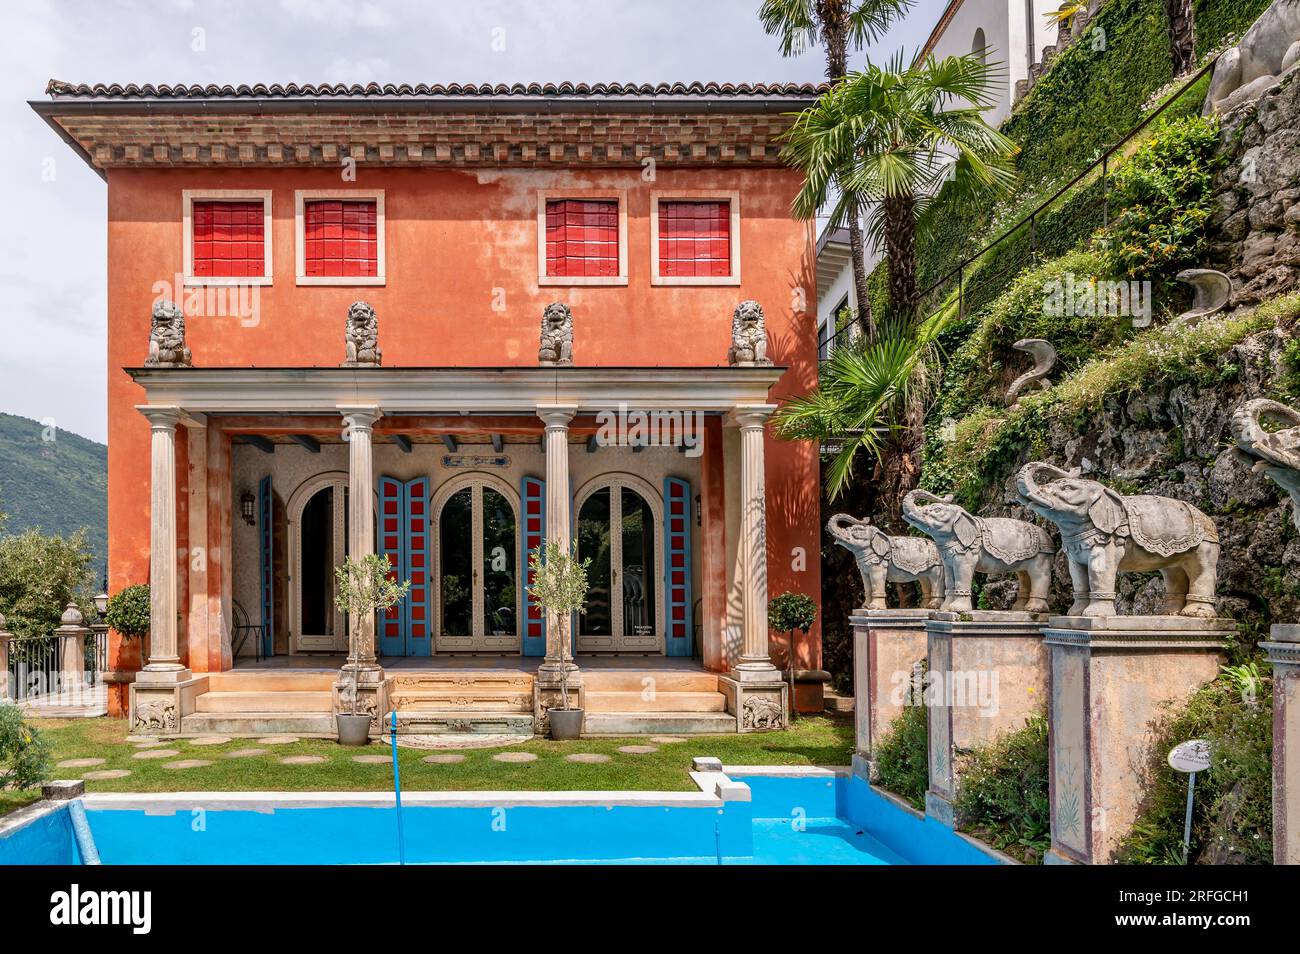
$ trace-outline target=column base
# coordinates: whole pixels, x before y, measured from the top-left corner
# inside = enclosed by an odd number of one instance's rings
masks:
[[[1226,640],[1236,633],[1231,619],[1202,619],[1178,616],[1120,616],[1112,617],[1053,617],[1042,627],[1050,665],[1051,779],[1050,790],[1053,863],[1108,864],[1131,827],[1150,781],[1145,770],[1151,761],[1150,728],[1171,706],[1178,707],[1218,674]]]
[[[193,673],[186,667],[176,664],[176,668],[152,668],[148,664],[136,674],[135,683],[151,686],[175,686],[193,678]]]
[[[773,670],[771,679],[763,682],[756,678],[738,679],[735,671],[728,675],[718,677],[719,688],[726,700],[727,710],[736,716],[738,732],[768,731],[785,728],[787,724],[789,686],[782,677],[779,671]]]
[[[955,827],[955,814],[952,802],[943,796],[933,791],[927,791],[925,795],[925,817],[930,818],[951,829]]]
[[[748,684],[760,684],[765,685],[774,681],[782,681],[786,678],[784,672],[777,669],[768,659],[762,660],[743,660],[731,669],[728,675],[730,679]]]

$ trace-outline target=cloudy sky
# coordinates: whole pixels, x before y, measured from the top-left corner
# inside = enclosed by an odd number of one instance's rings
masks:
[[[782,60],[775,39],[764,34],[755,16],[760,0],[205,0],[5,0],[0,17],[0,117],[6,146],[0,150],[0,203],[11,223],[0,232],[0,286],[4,301],[0,355],[0,410],[54,423],[56,427],[102,441],[106,433],[105,408],[105,185],[26,105],[41,97],[49,77],[78,82],[198,83],[307,82],[747,81],[818,80],[825,66],[820,51]],[[917,0],[909,16],[870,55],[881,60],[900,47],[911,53],[923,42],[943,7],[942,0]]]

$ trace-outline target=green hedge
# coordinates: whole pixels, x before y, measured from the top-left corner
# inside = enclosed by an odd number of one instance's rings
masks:
[[[1024,728],[1000,735],[990,743],[976,748],[966,755],[954,808],[958,829],[969,833],[1027,863],[1038,863],[1050,845],[1049,753],[1047,718],[1040,715],[1027,719]]]
[[[1229,36],[1243,34],[1270,4],[1271,0],[1193,0],[1197,55],[1202,55],[1214,49]]]

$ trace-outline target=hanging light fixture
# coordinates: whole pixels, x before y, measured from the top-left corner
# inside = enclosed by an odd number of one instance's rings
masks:
[[[255,526],[257,522],[257,500],[254,494],[246,490],[241,494],[240,503],[242,516],[245,522],[250,526]]]

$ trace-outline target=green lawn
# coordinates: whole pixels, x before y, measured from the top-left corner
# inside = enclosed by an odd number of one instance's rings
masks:
[[[428,764],[421,760],[432,751],[398,747],[404,791],[457,790],[694,790],[688,774],[694,756],[718,756],[725,764],[844,765],[849,763],[854,740],[851,717],[818,716],[798,718],[793,729],[784,732],[686,737],[683,741],[659,745],[656,753],[639,755],[619,753],[619,745],[650,744],[648,738],[588,739],[575,742],[533,741],[507,747],[459,750],[466,760],[456,764]],[[79,758],[105,758],[105,764],[86,768],[54,768],[54,778],[78,778],[90,770],[128,769],[130,777],[86,782],[89,792],[386,790],[393,786],[390,765],[354,763],[356,754],[385,754],[392,750],[377,742],[363,749],[345,748],[330,740],[304,740],[286,745],[262,745],[254,739],[236,739],[218,746],[196,746],[188,739],[167,743],[180,754],[156,760],[132,758],[143,750],[126,741],[126,720],[101,718],[89,720],[34,720],[34,724],[50,742],[54,762]],[[564,755],[581,752],[610,754],[610,762],[591,764],[565,762]],[[0,792],[0,814],[33,800],[33,796]],[[491,758],[503,751],[536,753],[536,762],[502,763]],[[214,763],[197,769],[167,770],[165,763],[183,759],[202,759]],[[294,755],[324,756],[327,762],[308,765],[282,765],[279,760]],[[240,758],[229,757],[230,751],[263,747],[267,754]]]

